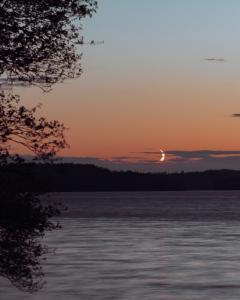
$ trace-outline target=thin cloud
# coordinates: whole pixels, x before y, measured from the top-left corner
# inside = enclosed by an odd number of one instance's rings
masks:
[[[114,157],[111,157],[110,161],[111,160],[116,161],[114,160],[118,161],[133,160],[137,160],[141,159],[141,157],[127,156],[118,156]]]
[[[236,118],[240,117],[240,113],[235,113],[231,115],[232,117]]]
[[[169,150],[164,152],[166,153],[164,154],[174,156],[178,158],[185,159],[204,158],[212,157],[216,156],[220,156],[239,155],[240,157],[240,151],[238,150],[227,150],[229,151],[221,150],[195,150],[191,151],[181,150]],[[155,151],[153,152],[148,151],[146,152],[142,152],[142,154],[151,155],[155,155],[160,153]]]
[[[203,60],[210,62],[223,62],[227,61],[223,58],[217,58],[211,57],[213,58],[206,58]]]

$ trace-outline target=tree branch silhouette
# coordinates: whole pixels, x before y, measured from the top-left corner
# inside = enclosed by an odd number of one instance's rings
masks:
[[[81,20],[87,16],[91,17],[96,10],[98,3],[94,0],[12,0],[6,1],[0,0],[0,38],[1,42],[0,47],[0,73],[3,84],[12,85],[19,82],[23,84],[36,85],[40,87],[45,91],[49,90],[54,83],[61,82],[68,78],[74,78],[80,76],[82,72],[80,61],[81,57],[77,50],[77,46],[83,44],[83,38],[80,34],[82,27]]]
[[[8,279],[15,286],[23,291],[32,292],[36,291],[44,285],[41,261],[42,256],[47,253],[47,248],[43,246],[40,239],[44,236],[45,231],[47,231],[59,228],[59,224],[51,220],[52,217],[56,216],[60,213],[59,206],[55,204],[49,204],[43,205],[38,196],[42,193],[41,191],[35,192],[25,191],[23,186],[29,187],[35,181],[31,172],[24,172],[21,168],[25,162],[18,154],[14,155],[10,153],[11,147],[10,143],[14,142],[22,145],[34,153],[37,159],[49,160],[60,150],[67,146],[64,136],[65,126],[57,121],[49,121],[42,117],[38,118],[36,114],[38,107],[29,109],[21,105],[19,96],[13,94],[2,90],[0,93],[0,204],[1,208],[0,213],[0,275]]]
[[[43,274],[41,264],[41,259],[48,249],[40,243],[46,230],[51,230],[59,228],[59,224],[50,220],[54,216],[59,215],[59,207],[51,204],[43,205],[38,196],[41,192],[35,193],[23,190],[23,186],[30,186],[34,179],[31,172],[24,173],[21,167],[24,161],[18,154],[12,154],[11,147],[12,143],[24,146],[38,158],[46,160],[52,158],[60,150],[68,146],[64,136],[65,126],[56,120],[50,121],[45,118],[37,116],[39,106],[28,108],[21,104],[19,95],[14,95],[12,90],[16,86],[37,86],[46,92],[50,91],[53,84],[69,79],[78,77],[82,74],[81,58],[78,47],[86,43],[80,33],[82,28],[81,21],[87,16],[91,17],[97,8],[97,0],[0,0],[0,138],[0,275],[10,280],[14,286],[25,291],[32,292],[36,291],[43,286]],[[95,45],[92,41],[89,45]]]
[[[4,149],[9,149],[10,147],[9,143],[12,142],[23,145],[25,147],[36,155],[36,157],[44,159],[52,157],[60,150],[68,146],[64,136],[65,126],[56,120],[50,121],[43,117],[37,118],[36,113],[39,106],[29,109],[24,106],[20,105],[20,98],[16,95],[1,91],[0,96],[0,148],[4,154]]]

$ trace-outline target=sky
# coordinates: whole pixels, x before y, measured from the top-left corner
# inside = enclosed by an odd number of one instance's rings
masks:
[[[87,41],[95,40],[105,42],[96,46],[85,45],[81,47],[83,72],[81,78],[54,86],[53,91],[47,94],[35,88],[26,89],[19,91],[28,105],[43,103],[42,113],[50,119],[59,119],[69,128],[65,135],[71,147],[58,154],[71,161],[93,163],[113,169],[127,169],[150,172],[175,171],[184,171],[227,168],[240,169],[240,117],[236,114],[240,114],[240,2],[236,0],[120,0],[99,0],[99,8],[93,18],[84,20],[82,33]],[[160,148],[166,153],[166,159],[163,163],[159,161],[161,157]]]

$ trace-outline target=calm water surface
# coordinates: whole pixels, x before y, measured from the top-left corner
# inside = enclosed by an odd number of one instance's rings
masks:
[[[80,193],[55,195],[56,199],[60,199],[70,208],[61,220],[64,229],[50,233],[46,237],[46,242],[54,251],[44,263],[47,283],[41,291],[32,295],[25,294],[15,289],[5,279],[0,279],[0,299],[7,300],[38,300],[42,299],[51,300],[75,299],[88,300],[158,300],[193,300],[197,299],[220,300],[240,299],[240,192],[164,192],[144,193]]]

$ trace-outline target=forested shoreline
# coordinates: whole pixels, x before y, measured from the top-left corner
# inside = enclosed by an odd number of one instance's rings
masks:
[[[18,165],[12,164],[0,168],[0,175],[3,181],[6,176],[15,177],[14,181],[17,183],[21,177],[21,188],[23,191],[40,192],[67,192],[90,191],[166,191],[189,190],[240,190],[240,170],[210,170],[202,172],[158,173],[140,173],[129,171],[114,171],[88,164],[79,164],[59,163],[55,164],[47,163],[27,163]]]

